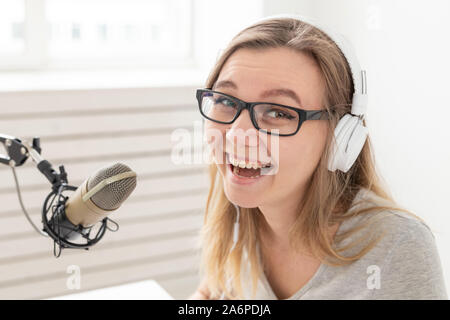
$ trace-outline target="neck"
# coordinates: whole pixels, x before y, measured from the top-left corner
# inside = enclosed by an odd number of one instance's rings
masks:
[[[289,230],[294,223],[298,214],[302,207],[299,203],[290,203],[286,201],[279,201],[276,206],[266,206],[268,205],[260,206],[259,208],[264,218],[263,221],[263,227],[260,234],[264,246],[280,251],[291,252],[292,250],[289,243]],[[339,223],[330,227],[328,231],[331,239],[333,239],[340,225]],[[307,254],[306,246],[301,246],[301,252]]]
[[[263,227],[261,230],[261,239],[272,247],[276,247],[280,249],[289,249],[289,229],[295,222],[299,209],[298,202],[279,201],[276,205],[264,205],[259,207],[260,210],[264,218],[263,221]]]

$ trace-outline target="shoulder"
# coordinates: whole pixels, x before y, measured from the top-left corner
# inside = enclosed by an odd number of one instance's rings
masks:
[[[434,242],[434,236],[432,231],[428,224],[420,217],[416,215],[397,209],[382,209],[367,213],[359,214],[351,218],[345,222],[345,229],[350,229],[357,226],[367,224],[374,231],[381,232],[388,238],[384,241],[390,241],[394,243],[401,242],[402,239],[406,240],[408,239],[412,241],[416,240],[422,243],[427,243]],[[354,207],[358,209],[370,207],[381,207],[385,206],[389,207],[393,206],[397,208],[397,204],[388,201],[378,196],[373,192],[366,189],[361,189],[353,202],[364,200],[361,204]]]
[[[374,298],[387,299],[447,299],[441,264],[433,232],[427,223],[421,218],[400,210],[383,210],[351,219],[346,227],[351,228],[369,221],[368,227],[360,230],[364,234],[376,234],[380,240],[355,264],[361,266],[369,266],[379,271],[381,279],[381,289],[373,292]]]
[[[384,229],[387,230],[385,237],[377,246],[378,252],[384,252],[379,258],[381,271],[381,280],[384,287],[376,293],[376,297],[394,299],[447,299],[445,284],[440,258],[433,233],[429,226],[423,221],[417,218],[408,216],[406,213],[398,212],[391,212],[384,220]]]
[[[384,239],[383,244],[385,245],[389,243],[393,246],[406,249],[414,245],[416,249],[422,248],[426,248],[435,244],[435,240],[434,235],[430,227],[425,220],[415,214],[397,209],[385,209],[368,215],[367,219],[374,221],[373,228],[378,232],[382,232]],[[389,202],[379,197],[372,192],[366,193],[366,197],[372,205],[385,206],[397,206],[397,204]]]
[[[363,200],[357,209],[361,209],[371,207],[381,207],[379,209],[356,215],[344,222],[343,229],[347,230],[361,228],[361,230],[350,238],[356,238],[370,235],[371,240],[374,237],[381,239],[374,249],[381,255],[386,255],[394,249],[397,251],[406,251],[413,250],[419,254],[420,250],[434,249],[435,245],[435,240],[434,235],[429,225],[420,217],[411,213],[397,209],[385,209],[382,207],[397,207],[397,204],[388,201],[378,196],[374,193],[363,188],[358,194],[354,201],[355,202]]]
[[[417,245],[421,243],[420,247],[434,244],[434,236],[432,231],[428,224],[421,218],[417,216],[414,216],[405,212],[397,210],[389,210],[376,214],[380,217],[379,221],[380,229],[383,230],[390,241],[398,246],[409,246],[409,244],[413,244]]]
[[[343,222],[343,226],[339,229],[339,234],[342,234],[342,246],[354,243],[353,249],[348,251],[349,255],[355,254],[374,241],[376,243],[365,256],[365,259],[378,260],[385,260],[394,253],[414,253],[419,257],[427,251],[436,249],[435,238],[431,229],[427,223],[421,218],[399,210],[383,210],[361,214],[353,217]]]

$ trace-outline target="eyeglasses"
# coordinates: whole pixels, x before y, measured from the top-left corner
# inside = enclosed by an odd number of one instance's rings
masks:
[[[280,104],[263,102],[246,102],[230,95],[208,89],[197,89],[196,96],[199,106],[200,112],[205,118],[218,123],[227,124],[233,123],[239,116],[243,109],[248,109],[253,126],[260,131],[275,135],[284,136],[291,136],[296,134],[299,130],[303,122],[309,120],[315,120],[328,119],[328,112],[325,110],[305,110]]]

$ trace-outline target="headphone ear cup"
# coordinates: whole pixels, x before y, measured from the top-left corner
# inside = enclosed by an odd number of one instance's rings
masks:
[[[368,130],[357,116],[353,116],[349,114],[345,114],[341,119],[335,129],[335,143],[332,144],[331,154],[328,169],[333,172],[337,169],[341,170],[343,172],[347,172],[356,160],[361,151],[367,137]]]
[[[351,119],[351,114],[345,114],[339,121],[334,131],[334,139],[332,142],[330,149],[330,156],[328,165],[328,169],[333,172],[337,169],[341,158],[343,139],[343,134],[348,128],[348,123]]]
[[[343,172],[347,172],[355,162],[363,147],[367,138],[368,132],[368,128],[363,125],[362,121],[358,118],[356,126],[348,142],[347,149],[344,154],[345,154],[345,158],[343,160]]]

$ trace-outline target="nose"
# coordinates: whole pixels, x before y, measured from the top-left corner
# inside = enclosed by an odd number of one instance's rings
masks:
[[[244,108],[241,112],[237,119],[231,124],[231,130],[236,130],[240,129],[246,132],[252,129],[256,130],[251,120],[250,114],[248,110]]]
[[[242,110],[242,111],[238,118],[232,123],[230,128],[226,131],[226,138],[228,142],[239,150],[244,150],[249,148],[258,146],[258,130],[254,126],[251,120],[249,110]],[[237,152],[234,149],[233,152]]]

